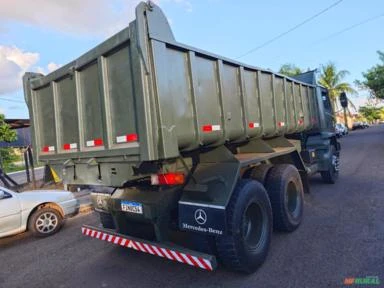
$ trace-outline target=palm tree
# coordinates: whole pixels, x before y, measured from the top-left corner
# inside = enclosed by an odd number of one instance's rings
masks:
[[[336,65],[332,61],[327,64],[321,66],[320,78],[318,83],[328,89],[331,102],[335,112],[338,106],[338,102],[339,96],[341,92],[345,92],[351,94],[357,94],[357,91],[352,88],[351,84],[341,81],[350,73],[346,70],[337,71]],[[351,107],[353,107],[356,111],[356,108],[348,97],[348,101]]]

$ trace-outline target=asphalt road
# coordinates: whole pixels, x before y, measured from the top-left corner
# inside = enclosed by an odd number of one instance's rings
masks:
[[[341,140],[342,147],[341,174],[338,183],[334,185],[324,185],[316,175],[311,180],[312,194],[304,196],[306,201],[304,220],[298,230],[290,234],[274,233],[270,252],[264,265],[253,275],[244,275],[231,272],[221,267],[216,272],[206,272],[149,255],[136,252],[82,236],[80,230],[82,223],[96,225],[98,221],[94,213],[69,219],[61,232],[49,238],[37,239],[25,234],[0,240],[0,287],[134,287],[310,287],[342,287],[344,278],[351,277],[377,276],[384,287],[384,125],[354,132]]]

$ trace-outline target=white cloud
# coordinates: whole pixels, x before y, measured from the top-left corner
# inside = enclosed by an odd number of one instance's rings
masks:
[[[20,49],[16,47],[0,46],[0,95],[16,91],[22,87],[22,78],[23,74],[39,60],[39,54],[37,53],[25,52]]]
[[[76,35],[88,35],[92,36],[97,35],[104,36],[112,34],[127,26],[129,22],[135,18],[135,8],[141,0],[67,0],[63,1],[45,0],[1,0],[0,5],[0,31],[6,29],[8,23],[16,22],[24,24]],[[187,0],[157,0],[151,1],[157,4],[164,3],[180,5],[188,12],[192,12],[192,4]]]
[[[56,70],[62,66],[61,64],[57,64],[53,62],[51,62],[46,66],[48,67],[39,67],[41,66],[36,67],[36,72],[44,74],[48,74]]]

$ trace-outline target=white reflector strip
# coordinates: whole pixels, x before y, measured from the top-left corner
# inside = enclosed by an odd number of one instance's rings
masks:
[[[203,262],[204,261],[207,267],[208,265],[209,269],[209,270],[213,270],[212,267],[211,263],[209,263],[211,262],[203,258],[201,258]]]
[[[221,130],[221,126],[219,125],[212,125],[212,131],[220,131]]]
[[[77,143],[70,143],[70,149],[77,149]]]
[[[189,265],[206,270],[210,271],[214,270],[210,261],[210,260],[192,255],[183,253],[173,250],[145,243],[141,243],[121,236],[117,236],[95,230],[87,228],[82,227],[82,233],[86,235],[118,245],[123,246],[134,249],[141,252],[148,253],[174,261]]]
[[[152,245],[152,247],[157,255],[161,257],[164,257],[162,253],[159,251],[157,247]]]
[[[42,152],[54,152],[55,150],[55,146],[45,146],[42,148]]]
[[[249,124],[249,128],[259,128],[260,126],[261,125],[257,122],[252,122],[250,123]]]
[[[186,263],[192,266],[194,266],[194,265],[184,253],[180,253],[180,254],[185,262],[188,262]]]
[[[165,248],[161,248],[161,250],[166,257],[171,260],[175,260],[174,259],[170,254],[169,255]]]
[[[116,138],[116,142],[119,143],[123,143],[127,142],[127,138],[124,134],[124,136],[117,136]]]
[[[197,257],[193,256],[192,257],[199,266],[200,268],[205,269],[204,265],[203,265]]]
[[[143,252],[146,252],[145,247],[144,249],[140,243],[135,241],[135,243],[139,249]]]
[[[143,244],[146,249],[150,254],[154,255],[155,254],[151,248],[150,245],[143,243],[145,244]]]
[[[170,251],[171,253],[175,259],[179,262],[183,262],[181,258],[177,255],[177,253],[171,250]]]
[[[95,146],[95,141],[93,140],[89,140],[91,141],[87,141],[86,144],[87,147],[91,147]]]

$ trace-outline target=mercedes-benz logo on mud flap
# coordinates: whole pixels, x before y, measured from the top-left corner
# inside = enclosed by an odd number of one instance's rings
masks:
[[[198,224],[202,225],[206,223],[207,219],[207,216],[205,211],[201,209],[197,209],[194,214],[195,218],[195,220]]]
[[[103,203],[104,205],[102,197],[97,197],[97,204],[99,208],[103,208]]]

